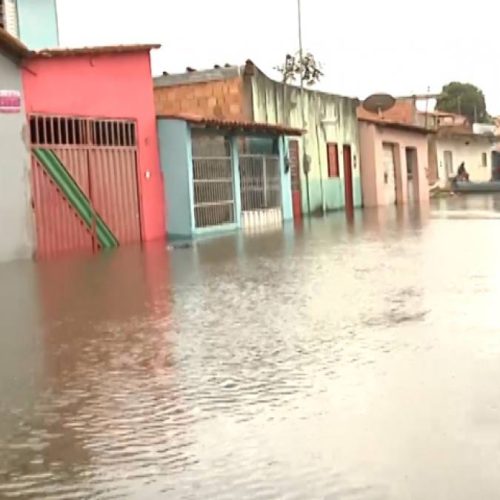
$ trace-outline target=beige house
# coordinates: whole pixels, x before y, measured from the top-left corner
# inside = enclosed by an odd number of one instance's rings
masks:
[[[449,180],[455,176],[459,166],[463,163],[468,173],[471,182],[486,182],[492,180],[492,152],[496,142],[494,136],[473,133],[471,129],[460,127],[441,127],[438,131],[436,137],[437,175],[440,187],[444,187],[448,184]]]
[[[357,110],[360,141],[360,154],[362,189],[364,206],[368,207],[410,204],[426,204],[429,199],[429,189],[427,176],[429,155],[428,150],[428,136],[434,132],[419,123],[414,99],[397,99],[394,106],[382,114],[372,113],[360,106]]]
[[[429,199],[429,191],[426,172],[428,156],[427,130],[421,127],[400,123],[364,117],[359,119],[361,161],[361,172],[363,199],[366,207],[412,204],[426,204]]]

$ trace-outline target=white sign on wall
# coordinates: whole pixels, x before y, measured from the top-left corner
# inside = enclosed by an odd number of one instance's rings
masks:
[[[19,113],[21,110],[21,94],[19,91],[11,90],[0,90],[0,113]]]

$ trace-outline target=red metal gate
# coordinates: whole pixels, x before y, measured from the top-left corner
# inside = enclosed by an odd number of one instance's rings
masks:
[[[72,251],[93,251],[103,246],[97,235],[95,224],[97,218],[119,245],[141,241],[141,231],[137,171],[136,122],[127,120],[110,120],[38,115],[30,117],[30,124],[32,155],[33,206],[35,215],[37,239],[37,257],[48,257]],[[50,171],[40,158],[40,151],[50,152],[57,167]],[[79,204],[68,194],[68,186],[74,180],[79,190]],[[89,224],[81,207],[88,209],[94,216],[94,224]]]
[[[289,160],[291,179],[292,198],[294,219],[301,219],[302,215],[300,177],[300,164],[299,141],[295,140],[290,140],[288,144],[289,152]]]

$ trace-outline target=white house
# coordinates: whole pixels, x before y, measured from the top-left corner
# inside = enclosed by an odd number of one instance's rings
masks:
[[[448,128],[445,127],[438,130],[436,140],[436,148],[439,184],[444,187],[450,178],[456,175],[459,166],[463,163],[470,177],[470,181],[475,182],[491,181],[492,177],[492,153],[496,142],[495,137],[491,135],[474,133],[472,130],[467,130],[463,128],[452,127]]]

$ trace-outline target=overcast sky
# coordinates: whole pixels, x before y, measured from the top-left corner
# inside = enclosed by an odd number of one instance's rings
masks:
[[[302,0],[304,48],[312,52],[323,65],[325,75],[319,89],[362,98],[372,93],[382,91],[398,95],[439,91],[443,84],[455,80],[474,83],[485,92],[489,113],[500,114],[500,77],[497,69],[496,52],[498,45],[496,14],[492,8],[494,2],[479,0],[463,6],[453,0],[343,0]],[[286,53],[298,49],[296,0],[85,0],[58,0],[61,44],[68,46],[153,42],[162,43],[162,48],[153,54],[153,73],[183,71],[186,66],[202,69],[223,63],[243,64],[248,57],[271,76],[277,76],[271,68],[282,61]]]

